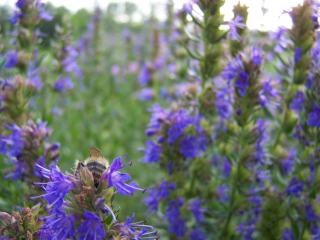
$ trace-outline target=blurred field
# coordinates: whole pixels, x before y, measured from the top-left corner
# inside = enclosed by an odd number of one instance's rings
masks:
[[[118,156],[123,156],[126,162],[133,164],[127,170],[138,184],[145,188],[152,185],[160,174],[156,171],[156,167],[147,165],[141,163],[145,138],[144,132],[149,118],[148,109],[152,103],[138,100],[135,94],[139,87],[137,79],[139,72],[139,62],[152,48],[150,40],[151,36],[147,28],[140,23],[119,23],[115,21],[113,16],[103,13],[99,28],[99,32],[90,49],[91,53],[80,53],[79,65],[83,72],[82,76],[74,78],[75,87],[70,91],[60,94],[48,90],[43,92],[32,101],[33,114],[39,119],[45,120],[53,132],[50,141],[59,142],[61,146],[59,166],[66,171],[73,171],[75,160],[85,160],[88,156],[88,149],[92,146],[99,148],[110,161]],[[53,42],[58,41],[54,32],[55,26],[67,21],[67,26],[71,34],[72,41],[75,45],[86,32],[93,15],[85,9],[73,14],[64,8],[55,8],[51,6],[46,6],[55,17],[53,21],[42,25],[42,31],[49,33],[42,44],[41,53],[46,56],[43,62],[51,63],[54,49],[49,47]],[[0,210],[10,209],[15,205],[23,205],[21,198],[24,191],[19,191],[6,180],[1,185],[1,192],[8,193],[0,197]],[[140,217],[145,211],[145,206],[141,202],[144,195],[140,193],[133,197],[133,201],[124,198],[119,200],[119,204],[124,211],[120,212],[125,216],[134,212]],[[143,49],[139,49],[136,56],[132,51],[132,46],[127,46],[123,37],[123,32],[129,30],[135,35],[140,34],[144,39]],[[2,6],[0,21],[1,28],[3,35],[11,28],[7,21],[12,10]],[[44,75],[46,83],[53,83],[57,77],[51,70],[50,65]],[[135,72],[130,74],[124,74],[130,61],[138,66]],[[121,71],[116,77],[112,72],[112,65],[117,65]],[[133,44],[137,44],[141,39],[137,38]],[[135,207],[139,201],[140,210]],[[9,37],[3,39],[9,42]]]

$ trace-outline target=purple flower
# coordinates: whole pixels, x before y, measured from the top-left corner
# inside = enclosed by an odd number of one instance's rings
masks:
[[[157,233],[152,226],[143,224],[143,222],[134,222],[134,216],[130,217],[128,217],[124,223],[120,223],[115,225],[115,228],[119,231],[117,231],[121,237],[121,239],[138,239],[136,240],[145,239],[157,239]]]
[[[111,72],[113,76],[117,76],[121,73],[121,69],[119,65],[115,64],[113,66],[112,64],[111,71]]]
[[[56,211],[50,215],[43,218],[44,223],[40,231],[40,239],[45,240],[60,240],[71,239],[75,238],[75,225],[76,217],[73,215],[68,215],[65,213],[61,211]]]
[[[243,63],[241,57],[237,56],[239,57],[234,58],[231,62],[230,61],[224,69],[222,73],[222,77],[230,82],[233,79],[237,77],[239,73],[243,71],[244,68]]]
[[[262,86],[262,90],[259,93],[259,98],[260,104],[262,107],[266,107],[268,103],[269,103],[276,98],[279,94],[277,90],[273,87],[270,80],[265,82],[264,82]]]
[[[109,188],[110,187],[114,187],[120,194],[127,195],[131,195],[136,191],[144,191],[144,189],[138,187],[138,185],[134,182],[126,183],[131,180],[131,176],[129,174],[125,173],[120,173],[122,172],[118,171],[125,167],[122,160],[119,156],[118,158],[114,159],[112,163],[105,176],[107,179]]]
[[[158,105],[154,105],[150,110],[152,114],[150,120],[149,124],[146,131],[147,136],[152,136],[158,133],[163,123],[167,117],[168,114],[167,111],[162,108]]]
[[[205,234],[201,228],[195,228],[191,231],[190,236],[189,240],[190,239],[195,240],[204,240],[208,239]]]
[[[19,62],[18,53],[16,50],[9,50],[6,55],[5,59],[6,59],[4,66],[4,67],[8,69],[11,68],[15,67],[18,63]]]
[[[151,163],[159,162],[162,150],[160,146],[152,141],[147,141],[145,145],[145,151],[144,162]]]
[[[232,102],[231,98],[232,94],[230,90],[230,88],[226,87],[225,88],[219,89],[216,93],[216,101],[215,103],[217,111],[219,115],[222,119],[227,119],[231,116],[232,112]]]
[[[23,149],[24,145],[23,131],[22,128],[21,128],[16,125],[13,125],[8,127],[8,130],[12,131],[11,132],[11,134],[7,136],[2,136],[0,137],[1,149],[1,153],[5,155],[9,158],[17,158],[21,153]]]
[[[315,240],[319,240],[320,238],[320,230],[319,226],[315,226],[311,231],[312,231],[312,236],[313,238],[311,239]],[[294,238],[291,239],[294,240]]]
[[[50,133],[50,129],[46,128],[46,123],[42,123],[36,124],[29,120],[24,126],[18,127],[17,125],[7,126],[7,136],[0,136],[0,153],[6,156],[7,160],[15,166],[15,169],[10,173],[6,176],[14,179],[21,178],[25,176],[30,176],[30,173],[33,177],[33,165],[39,156],[33,156],[38,153]]]
[[[233,20],[229,22],[229,26],[230,30],[228,34],[228,38],[235,41],[239,41],[240,40],[240,36],[238,32],[238,29],[244,29],[246,26],[243,21],[243,17],[241,16],[236,16]]]
[[[83,214],[84,220],[80,225],[77,232],[78,234],[78,238],[76,239],[83,240],[93,240],[91,239],[97,240],[101,240],[105,239],[106,235],[106,234],[102,220],[94,213],[86,210]]]
[[[227,158],[224,158],[222,168],[222,173],[225,178],[228,178],[230,175],[232,169],[232,165]]]
[[[185,138],[184,136],[179,145],[179,147],[180,153],[186,158],[192,158],[190,159],[197,157],[201,154],[201,152],[206,150],[206,148],[207,140],[205,136],[186,136]]]
[[[149,101],[153,99],[155,94],[154,95],[154,90],[151,88],[143,88],[143,89],[139,91],[135,94],[138,99],[142,101]]]
[[[311,204],[307,204],[305,207],[306,220],[309,222],[313,222],[317,221],[318,217],[315,211],[313,206]]]
[[[186,110],[182,109],[178,111],[171,113],[168,117],[171,123],[170,127],[168,130],[168,143],[171,144],[178,140],[178,139],[183,133],[186,128],[190,125],[198,125],[200,120],[196,118],[198,117],[190,117]]]
[[[159,197],[162,199],[169,197],[171,191],[175,190],[176,188],[176,187],[175,183],[172,183],[167,181],[163,181],[160,185],[158,189]]]
[[[58,92],[64,92],[70,90],[74,87],[74,85],[71,78],[69,77],[65,77],[59,76],[58,80],[55,82],[54,86],[54,90]]]
[[[237,229],[237,232],[241,235],[244,240],[254,240],[253,236],[252,236],[256,229],[255,223],[251,223],[250,222],[246,223],[240,223]]]
[[[22,9],[26,6],[26,0],[18,0],[15,5],[16,5],[17,8]]]
[[[251,52],[251,61],[256,65],[260,65],[262,64],[263,56],[263,51],[259,48],[256,47],[252,47]]]
[[[163,143],[166,139],[169,145],[177,142],[179,145],[179,152],[186,158],[193,158],[199,156],[201,152],[205,150],[207,141],[206,137],[200,125],[201,118],[198,116],[193,116],[189,115],[185,109],[181,109],[178,111],[174,111],[167,113],[159,107],[154,108],[154,109],[149,126],[147,130],[147,135],[151,136],[157,133],[160,135],[158,141],[159,144]],[[149,153],[155,154],[157,160],[160,150],[160,148],[154,143],[148,142],[147,149],[147,160],[149,157]],[[164,136],[159,134],[162,125],[166,126],[169,125],[168,130],[166,135]],[[195,131],[189,131],[193,133],[184,132],[187,128],[191,130],[192,128]]]
[[[144,202],[145,204],[151,212],[159,210],[158,209],[158,208],[161,198],[159,196],[159,192],[157,188],[153,188],[148,190],[148,195],[145,199],[144,197]]]
[[[296,197],[300,197],[300,194],[303,192],[304,188],[304,184],[303,182],[299,180],[294,177],[290,180],[290,181],[286,190],[286,191],[288,195]]]
[[[282,53],[287,47],[290,43],[290,42],[286,34],[287,32],[288,31],[284,28],[279,28],[275,33],[271,33],[271,38],[276,45],[275,44],[274,51],[277,53]]]
[[[36,89],[39,90],[43,87],[43,84],[40,76],[39,69],[35,68],[36,69],[30,68],[32,69],[28,69],[27,75],[28,81],[28,83]]]
[[[161,200],[165,199],[165,198],[169,197],[171,191],[175,190],[176,189],[176,185],[167,181],[163,181],[160,185],[159,187],[156,187],[148,190],[148,196],[144,199],[144,203],[147,205],[149,210],[152,211],[156,211]]]
[[[138,63],[136,62],[131,62],[128,67],[128,72],[131,73],[136,73],[139,67]]]
[[[270,172],[267,170],[257,169],[256,172],[256,179],[258,183],[265,182],[265,181],[270,179]]]
[[[198,198],[195,199],[190,202],[190,209],[197,223],[199,223],[203,221],[204,219],[204,215],[205,209],[201,207],[201,200]]]
[[[228,186],[226,185],[219,185],[216,189],[217,194],[220,201],[225,202],[225,201],[229,201],[229,190],[230,190]]]
[[[320,107],[317,106],[313,108],[313,111],[308,114],[307,120],[307,124],[311,127],[318,127],[319,129],[320,125]]]
[[[183,200],[181,199],[175,199],[177,200],[173,200],[169,201],[167,209],[166,214],[168,221],[169,225],[168,230],[169,232],[175,234],[178,238],[181,237],[181,238],[185,236],[187,230],[186,227],[186,223],[184,219],[183,219],[181,215],[180,208],[183,204]]]
[[[22,18],[23,14],[17,11],[15,11],[11,18],[9,19],[11,20],[9,20],[12,25],[13,25],[17,24],[20,19]]]
[[[154,68],[159,70],[160,68],[161,70],[164,65],[166,61],[166,58],[163,56],[161,56],[156,59],[155,60],[153,63],[153,66]]]
[[[37,5],[39,13],[39,17],[43,20],[47,21],[51,21],[53,18],[53,16],[48,13],[45,9],[45,5],[39,1]]]
[[[289,152],[289,154],[287,158],[282,161],[282,168],[285,175],[287,175],[291,172],[292,172],[293,169],[295,164],[295,160],[297,153],[296,149],[291,149]]]
[[[128,28],[125,28],[122,32],[122,37],[125,41],[129,41],[131,38],[132,33],[131,32]]]
[[[256,157],[259,163],[263,165],[268,163],[266,159],[267,158],[267,154],[265,148],[266,143],[268,138],[268,133],[266,129],[266,122],[262,119],[258,119],[256,125],[257,123],[257,130],[258,138],[256,144]]]
[[[241,71],[235,81],[235,87],[238,92],[242,98],[246,93],[246,91],[249,86],[249,76],[246,72],[242,71]]]
[[[291,229],[285,228],[287,229],[284,229],[282,236],[282,240],[292,240],[296,239],[294,237],[294,235]]]
[[[26,164],[27,163],[21,162],[15,159],[10,162],[15,166],[15,169],[8,173],[5,177],[6,178],[14,180],[22,179],[25,175],[26,171],[27,173],[29,168]]]
[[[186,13],[191,14],[193,9],[193,5],[191,0],[190,2],[185,3],[182,8],[182,11]]]
[[[305,94],[301,91],[298,91],[292,101],[290,105],[290,108],[294,110],[299,113],[300,112],[303,110],[305,100],[304,95]]]
[[[141,86],[146,86],[151,80],[151,76],[152,78],[151,74],[150,69],[147,65],[148,64],[144,64],[141,69],[140,72],[139,76],[138,77],[139,82]]]
[[[47,200],[48,204],[48,208],[51,208],[58,209],[63,205],[65,196],[72,190],[75,186],[74,182],[71,180],[69,176],[63,174],[60,170],[56,165],[51,167],[50,170],[43,167],[39,165],[36,165],[41,175],[45,178],[49,180],[48,182],[44,183],[35,183],[38,185],[42,186],[42,187],[45,192],[45,194],[38,196],[32,198],[37,198],[41,197]]]
[[[82,73],[77,63],[77,59],[79,55],[79,54],[75,47],[71,46],[69,46],[65,48],[65,50],[67,54],[63,61],[62,62],[63,67],[65,72],[74,73],[77,77],[81,76]]]
[[[301,48],[296,48],[294,54],[294,63],[297,64],[299,63],[302,57],[302,53],[303,55],[302,50]]]
[[[320,60],[319,62],[320,56],[320,41],[319,34],[316,42],[314,46],[311,51],[312,63],[312,70],[316,72],[318,72],[320,68]]]
[[[168,65],[168,72],[174,76],[175,76],[175,75],[177,71],[177,64],[175,63],[171,63],[169,64]]]

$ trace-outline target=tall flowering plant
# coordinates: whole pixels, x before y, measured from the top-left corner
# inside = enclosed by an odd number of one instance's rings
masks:
[[[126,220],[120,221],[118,217],[119,212],[114,206],[114,197],[118,194],[129,196],[133,195],[137,191],[144,191],[131,178],[129,174],[121,172],[125,165],[120,157],[114,159],[111,165],[105,159],[105,165],[97,165],[98,158],[103,159],[102,155],[94,155],[89,163],[78,163],[74,173],[64,173],[59,169],[57,165],[52,165],[49,169],[37,164],[38,170],[43,179],[43,182],[34,183],[43,189],[43,194],[34,197],[35,200],[41,198],[47,202],[45,206],[49,214],[45,215],[41,214],[35,210],[25,209],[20,213],[7,214],[1,212],[0,217],[5,223],[0,229],[2,236],[21,238],[27,232],[30,239],[81,239],[85,240],[96,239],[158,239],[157,233],[152,226],[147,225],[140,221],[138,222],[134,221],[134,215],[126,217]],[[24,221],[17,221],[22,218],[27,210],[29,219],[33,220],[24,225]],[[104,170],[99,175],[96,168],[103,168]]]
[[[30,184],[36,180],[42,179],[35,168],[36,163],[45,166],[49,165],[58,160],[59,154],[59,145],[55,144],[49,143],[48,138],[51,133],[44,122],[31,120],[33,117],[31,113],[30,100],[35,94],[39,92],[43,85],[40,68],[41,60],[37,48],[40,38],[37,28],[41,20],[49,21],[53,18],[45,10],[44,6],[40,1],[26,0],[19,0],[16,4],[16,10],[10,22],[14,25],[14,49],[9,50],[5,56],[5,62],[2,70],[18,74],[8,79],[4,73],[4,80],[1,74],[1,113],[0,140],[2,159],[5,166],[2,172],[5,178],[16,180],[23,180],[23,182]]]
[[[234,12],[244,17],[236,17],[229,23],[230,31],[224,33],[232,40],[229,45],[232,58],[221,70],[214,71],[213,61],[198,56],[189,49],[191,57],[198,58],[202,85],[199,91],[189,95],[187,99],[181,97],[167,109],[155,106],[151,109],[152,115],[146,133],[151,139],[145,143],[145,162],[159,164],[164,173],[165,179],[149,190],[145,203],[158,219],[163,220],[161,225],[172,239],[317,239],[319,233],[317,220],[318,215],[315,203],[318,196],[316,192],[318,169],[318,110],[317,85],[318,47],[316,32],[318,11],[314,2],[306,1],[301,5],[293,8],[289,13],[294,23],[291,30],[281,30],[278,34],[275,48],[276,56],[280,64],[275,68],[280,74],[276,76],[269,75],[265,69],[270,65],[265,60],[268,54],[257,46],[249,48],[239,44],[244,48],[235,50],[233,41],[240,41],[245,28],[245,7],[236,6]],[[205,45],[202,51],[212,50],[207,37],[216,34],[213,30],[207,36],[203,23],[195,15],[199,9],[194,7],[194,1],[188,9],[196,25],[203,29]],[[203,19],[212,14],[219,3],[195,1],[200,9],[205,5]],[[292,54],[282,54],[280,50],[293,48]],[[283,58],[288,56],[293,60],[286,62]],[[216,19],[208,17],[206,24],[210,25],[210,19]],[[205,70],[205,66],[211,67],[210,72]],[[287,33],[290,39],[284,37]]]

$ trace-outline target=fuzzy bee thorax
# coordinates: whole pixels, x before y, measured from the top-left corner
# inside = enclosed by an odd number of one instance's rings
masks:
[[[83,162],[78,162],[76,166],[76,176],[78,173],[81,167],[87,167],[88,169],[92,174],[94,181],[95,186],[98,187],[100,182],[101,177],[104,171],[108,169],[109,168],[109,164],[107,159],[103,157],[102,153],[97,149],[93,147],[89,149],[90,157],[88,158]]]

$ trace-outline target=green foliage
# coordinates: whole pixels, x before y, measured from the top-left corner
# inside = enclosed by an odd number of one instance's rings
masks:
[[[314,24],[312,20],[312,16],[313,12],[312,8],[311,1],[304,1],[303,4],[293,8],[290,14],[293,22],[293,26],[290,32],[290,37],[294,44],[295,57],[294,76],[294,80],[293,78],[294,83],[298,84],[302,84],[306,82],[308,74],[308,70],[310,69],[310,65],[311,59],[309,53],[314,41]]]
[[[44,34],[42,38],[42,47],[47,48],[51,47],[50,46],[51,42],[56,41],[57,41],[58,37],[59,37],[56,32],[56,28],[57,26],[61,26],[70,20],[69,19],[69,18],[71,14],[67,8],[63,7],[57,7],[59,8],[54,7],[51,3],[47,3],[49,4],[46,4],[46,8],[49,13],[52,14],[53,18],[51,21],[46,21],[42,20],[39,25],[39,27],[40,31]]]
[[[80,9],[70,17],[70,24],[72,27],[74,39],[78,39],[86,32],[88,24],[90,21],[92,17],[92,13],[85,9]]]
[[[0,35],[3,34],[7,33],[11,28],[9,21],[10,17],[11,17],[9,8],[5,6],[0,6]]]
[[[284,208],[282,204],[282,200],[279,196],[275,195],[271,195],[266,198],[263,208],[262,209],[262,210],[260,222],[259,222],[257,227],[259,231],[260,234],[259,239],[266,240],[277,240],[281,239],[281,238],[283,227]]]
[[[242,28],[237,28],[237,33],[239,34],[240,38],[238,41],[232,40],[230,42],[230,47],[231,55],[234,57],[240,52],[244,49],[245,44],[245,40],[243,38],[245,34],[246,30],[246,27]],[[234,15],[234,19],[238,16],[242,17],[242,21],[245,25],[246,24],[248,16],[248,7],[245,5],[241,5],[240,2],[238,4],[234,6],[233,11]]]

